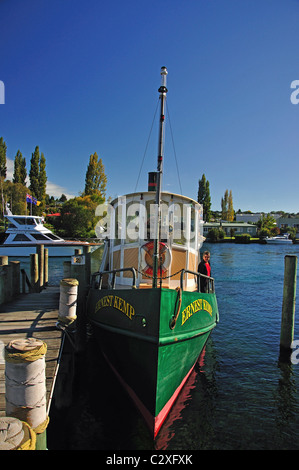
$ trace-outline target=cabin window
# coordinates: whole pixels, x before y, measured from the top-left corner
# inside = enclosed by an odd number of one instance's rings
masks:
[[[35,218],[29,218],[23,217],[25,218],[19,217],[21,218],[17,218],[13,219],[15,223],[17,223],[19,225],[35,225],[37,224],[37,220],[36,222]]]
[[[35,239],[40,241],[42,240],[46,240],[47,242],[48,238],[42,234],[38,233],[33,233],[31,234],[34,238]]]
[[[54,240],[61,240],[59,237],[51,233],[47,233],[46,236],[51,239]]]
[[[145,222],[144,205],[139,202],[133,200],[127,204],[126,209],[126,232],[125,237],[126,243],[132,243],[137,242],[139,238],[141,239],[145,239]]]
[[[160,235],[160,239],[163,241],[167,241],[172,234],[172,230],[173,228],[171,224],[172,218],[171,220],[172,215],[170,211],[168,202],[162,200],[160,207],[161,212]],[[156,234],[156,216],[157,216],[156,212],[157,208],[154,200],[148,200],[145,205],[146,227],[146,239],[151,240],[155,238]]]
[[[126,204],[125,201],[121,201],[115,208],[114,240],[114,246],[120,245],[121,241],[127,244],[134,243],[140,238],[145,238],[145,223],[144,206],[137,201],[133,200]]]
[[[30,240],[26,235],[22,234],[18,234],[14,237],[13,241],[30,241]]]
[[[9,220],[7,227],[9,229],[17,229],[17,227],[10,221]]]

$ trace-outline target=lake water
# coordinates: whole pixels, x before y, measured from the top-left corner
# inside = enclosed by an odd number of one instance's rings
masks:
[[[284,269],[284,258],[286,254],[299,255],[299,245],[284,246],[280,245],[273,246],[256,244],[243,245],[231,244],[205,244],[203,248],[211,251],[212,274],[215,279],[220,318],[219,323],[208,340],[204,355],[188,381],[154,443],[149,436],[147,429],[131,402],[98,353],[92,337],[89,341],[86,354],[81,359],[74,386],[72,405],[66,409],[56,410],[54,405],[48,433],[50,449],[153,450],[176,450],[180,451],[214,449],[299,449],[299,365],[279,362],[279,348]],[[296,306],[295,339],[299,340],[299,329],[298,306]]]

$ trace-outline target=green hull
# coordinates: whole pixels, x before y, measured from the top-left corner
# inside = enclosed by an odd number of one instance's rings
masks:
[[[182,387],[192,370],[211,332],[218,321],[218,311],[216,295],[167,289],[101,289],[91,288],[89,294],[87,312],[89,321],[93,324],[101,349],[107,360],[143,415],[155,437]]]

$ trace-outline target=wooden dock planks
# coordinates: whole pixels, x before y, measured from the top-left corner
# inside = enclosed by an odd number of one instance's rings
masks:
[[[55,378],[57,371],[60,352],[63,342],[63,336],[62,331],[56,328],[56,324],[58,316],[59,300],[59,287],[48,287],[40,293],[32,293],[18,296],[15,300],[5,304],[0,305],[0,416],[5,416],[5,364],[3,352],[4,347],[13,339],[33,337],[43,340],[47,344],[46,363],[47,408],[49,409]]]

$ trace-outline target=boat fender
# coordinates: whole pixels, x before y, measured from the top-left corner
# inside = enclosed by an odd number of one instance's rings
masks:
[[[141,247],[141,270],[146,274],[152,276],[153,274],[153,269],[154,261],[153,257],[154,251],[154,242],[152,241],[145,244]],[[168,245],[162,242],[159,242],[159,258],[158,275],[162,275],[166,273],[170,265],[171,261],[171,253]]]

